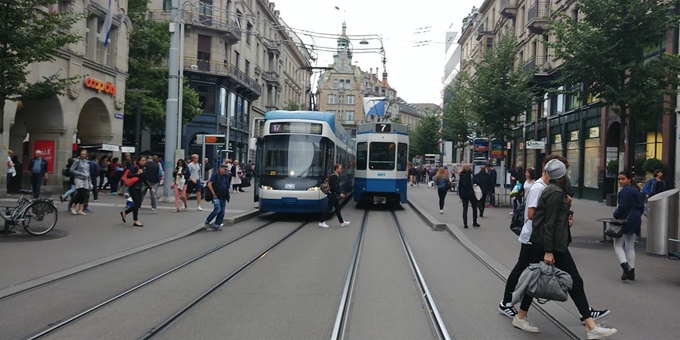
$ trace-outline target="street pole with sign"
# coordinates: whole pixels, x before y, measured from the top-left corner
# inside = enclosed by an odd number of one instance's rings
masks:
[[[216,145],[221,146],[226,144],[227,140],[225,135],[197,135],[196,138],[197,142],[201,144],[202,151],[201,156],[200,165],[201,163],[201,177],[204,181],[210,179],[205,177],[205,167],[206,149],[206,145]]]

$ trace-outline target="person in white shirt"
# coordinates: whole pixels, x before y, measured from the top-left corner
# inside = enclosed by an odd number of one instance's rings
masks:
[[[8,193],[7,195],[9,198],[10,181],[11,183],[12,178],[16,176],[16,170],[14,164],[12,160],[13,152],[12,150],[8,150],[7,166],[6,187]]]
[[[199,164],[199,157],[196,153],[191,156],[191,162],[187,166],[191,175],[187,184],[187,195],[194,193],[196,194],[197,210],[202,211],[201,202],[202,193],[201,172],[201,164]]]

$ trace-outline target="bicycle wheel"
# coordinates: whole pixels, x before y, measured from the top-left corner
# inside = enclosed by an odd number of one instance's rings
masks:
[[[44,201],[33,201],[24,212],[17,220],[18,223],[19,221],[27,232],[32,235],[37,236],[43,235],[49,232],[56,226],[58,218],[58,212],[56,208],[52,203]]]

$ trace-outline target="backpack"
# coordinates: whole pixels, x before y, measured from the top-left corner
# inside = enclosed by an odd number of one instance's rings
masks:
[[[518,236],[521,234],[522,229],[525,222],[524,218],[525,202],[520,203],[515,211],[514,209],[513,215],[511,219],[510,230]]]
[[[654,191],[657,180],[654,178],[650,179],[652,180],[647,181],[645,185],[641,191],[643,195],[645,195],[650,196],[654,194]]]
[[[322,193],[327,194],[330,192],[330,185],[329,178],[327,178],[321,183],[320,187],[320,191],[321,189]]]

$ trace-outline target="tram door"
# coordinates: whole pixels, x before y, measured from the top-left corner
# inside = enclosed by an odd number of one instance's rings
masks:
[[[251,138],[249,142],[249,147],[252,151],[253,147],[255,150],[255,171],[253,175],[253,182],[254,202],[259,202],[260,180],[261,178],[259,173],[263,173],[259,170],[264,166],[263,159],[263,139],[259,137],[257,138]]]

